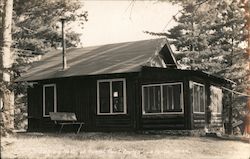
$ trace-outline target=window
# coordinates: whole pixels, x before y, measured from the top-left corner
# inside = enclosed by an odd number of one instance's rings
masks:
[[[97,114],[99,115],[118,114],[126,114],[126,84],[125,79],[111,79],[109,80],[101,80],[97,81]]]
[[[44,117],[48,117],[49,116],[49,112],[56,112],[57,110],[57,104],[56,100],[57,102],[56,93],[56,85],[54,84],[48,84],[43,86],[43,115]]]
[[[183,91],[182,93],[183,88],[182,83],[167,83],[163,84],[159,84],[147,85],[142,86],[142,98],[143,114],[169,114],[173,113],[174,114],[183,113]]]
[[[213,86],[210,87],[210,93],[211,91],[210,97],[211,101],[210,108],[213,114],[221,114],[222,112],[222,102],[223,94],[221,89],[217,87]]]
[[[193,82],[191,82],[192,88],[192,96],[193,100],[192,98],[193,104],[193,112],[196,113],[205,113],[205,86],[202,84],[197,83]]]

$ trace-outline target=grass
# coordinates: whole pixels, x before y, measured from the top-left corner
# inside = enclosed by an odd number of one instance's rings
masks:
[[[201,137],[176,136],[156,135],[148,135],[128,133],[81,133],[77,135],[72,133],[62,134],[57,134],[47,133],[43,134],[39,133],[22,133],[6,138],[2,138],[1,143],[3,147],[1,154],[1,158],[28,158],[32,159],[55,158],[72,158],[95,159],[133,159],[155,158],[159,159],[163,158],[180,159],[178,158],[193,159],[219,159],[223,158],[228,159],[249,159],[250,155],[250,144],[237,141],[220,140],[215,138]]]

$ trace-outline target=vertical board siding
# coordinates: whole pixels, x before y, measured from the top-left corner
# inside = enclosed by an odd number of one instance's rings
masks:
[[[38,85],[34,85],[33,87],[29,87],[27,91],[28,95],[27,101],[28,103],[28,131],[39,131],[40,129],[41,124],[42,126],[41,119],[43,106],[42,108],[43,101],[42,98],[42,87]]]
[[[35,119],[30,119],[29,123],[30,130],[34,130],[45,131],[54,131],[59,128],[51,121],[49,117],[43,117],[42,114],[43,93],[42,86],[43,88],[43,83],[48,84],[56,84],[57,92],[57,112],[72,112],[76,114],[78,120],[85,123],[81,131],[130,131],[135,129],[135,112],[137,107],[136,104],[136,92],[137,86],[135,85],[136,77],[134,74],[128,74],[126,75],[122,75],[116,76],[110,75],[106,75],[98,77],[91,77],[85,78],[81,77],[75,78],[58,79],[41,82],[38,87],[29,90],[29,115],[35,116]],[[113,115],[97,115],[97,80],[102,79],[114,79],[117,78],[126,78],[127,110],[127,114]],[[69,129],[73,129],[73,126],[66,126],[65,130]]]

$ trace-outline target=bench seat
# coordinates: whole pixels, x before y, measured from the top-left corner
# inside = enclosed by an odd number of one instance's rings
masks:
[[[55,122],[56,125],[61,125],[59,132],[60,134],[62,130],[64,125],[79,125],[79,126],[76,133],[78,134],[79,133],[81,128],[84,124],[84,122],[77,122],[77,119],[75,113],[63,112],[50,112],[49,115],[50,115],[50,119]]]

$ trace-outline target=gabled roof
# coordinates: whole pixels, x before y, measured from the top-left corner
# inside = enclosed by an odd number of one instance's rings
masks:
[[[62,70],[62,55],[61,50],[59,50],[45,54],[43,58],[39,61],[34,63],[29,70],[18,79],[15,81],[33,81],[56,78],[76,76],[90,75],[105,74],[118,73],[133,72],[137,72],[141,70],[142,66],[167,67],[176,68],[177,66],[170,47],[165,39],[151,39],[149,40],[137,41],[112,44],[97,46],[88,47],[82,48],[76,48],[68,49],[66,53],[68,68],[66,70]]]

